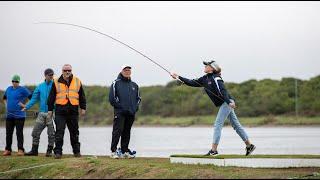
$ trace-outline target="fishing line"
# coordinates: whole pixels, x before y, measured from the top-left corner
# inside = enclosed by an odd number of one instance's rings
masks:
[[[76,27],[89,30],[97,33],[107,37],[113,40],[118,42],[123,45],[127,47],[141,55],[156,65],[165,71],[170,75],[171,75],[170,71],[166,68],[161,65],[146,55],[127,44],[109,35],[101,32],[94,29],[79,25],[69,23],[59,22],[38,22],[33,24],[52,24],[63,25],[67,25]],[[192,79],[192,81],[199,85],[201,87],[202,87],[208,91],[206,92],[210,92],[211,94],[224,101],[224,99],[217,95],[207,88],[202,85],[196,81]],[[184,83],[179,79],[177,79],[177,80],[182,82],[183,85]]]
[[[35,165],[31,166],[31,165],[28,167],[22,168],[11,170],[6,171],[2,172],[0,172],[0,174],[5,174],[15,172],[27,170],[32,169],[43,167],[50,166],[62,163],[65,163],[65,161],[77,162],[79,160],[73,159],[75,158],[69,159],[71,158],[66,158],[61,160],[59,161],[61,162],[56,162],[50,163],[39,165]]]
[[[170,74],[170,71],[161,65],[157,63],[157,62],[153,60],[149,57],[139,51],[127,44],[111,36],[96,30],[83,26],[69,23],[53,22],[39,22],[34,24],[54,24],[67,25],[81,28],[89,30],[100,34],[110,38],[116,41],[129,48],[146,58],[152,62],[165,71]]]
[[[51,163],[40,165],[28,167],[19,169],[12,170],[1,172],[0,173],[1,174],[11,173],[14,172],[26,170],[37,168],[48,166],[54,165],[59,163],[63,163],[61,162],[57,162],[55,163]]]

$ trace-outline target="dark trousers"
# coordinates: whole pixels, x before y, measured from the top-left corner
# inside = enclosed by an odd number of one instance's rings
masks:
[[[16,119],[14,118],[7,118],[6,121],[6,147],[5,149],[9,151],[12,151],[12,141],[14,129],[15,126],[16,128],[16,132],[18,147],[19,150],[23,150],[24,152],[23,142],[24,144],[24,139],[23,130],[24,126],[25,118]]]
[[[77,115],[56,115],[55,118],[56,131],[55,136],[55,144],[54,153],[63,155],[62,154],[63,149],[62,148],[64,140],[64,136],[66,125],[67,125],[70,135],[70,139],[74,154],[79,153],[80,153],[79,131],[79,126],[78,122],[79,120],[79,116]]]
[[[121,148],[122,152],[128,152],[129,149],[128,148],[130,140],[131,130],[133,123],[135,119],[135,116],[133,115],[128,114],[124,113],[118,113],[114,115],[113,129],[112,136],[111,151],[114,152],[117,150],[117,146],[120,138],[121,136]]]

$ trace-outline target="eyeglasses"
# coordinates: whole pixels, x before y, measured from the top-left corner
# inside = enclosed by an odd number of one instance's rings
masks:
[[[48,74],[49,77],[50,75],[50,77],[54,75],[55,74]]]
[[[12,83],[19,83],[19,81],[12,81]]]
[[[71,72],[73,70],[63,70],[63,72]]]

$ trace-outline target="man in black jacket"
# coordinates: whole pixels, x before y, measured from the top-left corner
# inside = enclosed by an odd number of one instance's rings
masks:
[[[130,151],[129,147],[131,128],[135,119],[135,115],[138,110],[141,100],[138,86],[135,82],[131,81],[131,67],[125,64],[122,68],[121,72],[116,80],[112,84],[110,88],[109,99],[110,104],[114,107],[114,117],[112,137],[111,150],[111,157],[116,159],[120,157],[120,155],[116,153],[117,147],[120,138],[121,136],[121,152],[124,158],[133,158],[135,157],[134,153]]]
[[[56,127],[55,142],[54,154],[56,159],[60,159],[62,156],[62,149],[64,135],[66,124],[68,128],[70,133],[70,139],[73,151],[75,157],[81,157],[80,151],[79,132],[79,127],[78,123],[79,119],[79,105],[81,110],[81,115],[85,115],[86,105],[86,100],[84,91],[80,80],[72,74],[72,69],[71,65],[67,64],[62,67],[63,74],[59,78],[54,80],[48,99],[48,115],[51,119],[53,110],[55,107],[55,123]]]

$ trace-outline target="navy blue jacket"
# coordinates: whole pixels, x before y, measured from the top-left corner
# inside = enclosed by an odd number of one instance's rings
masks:
[[[109,96],[109,100],[110,104],[114,107],[115,113],[129,113],[133,115],[138,111],[141,100],[139,89],[139,87],[135,82],[131,81],[131,79],[126,78],[120,73],[117,78],[112,84],[110,88]]]
[[[213,103],[218,107],[222,105],[225,101],[228,105],[231,102],[230,99],[234,100],[234,98],[229,94],[224,85],[224,83],[222,79],[219,75],[211,73],[209,73],[200,78],[191,80],[183,77],[179,76],[179,79],[185,83],[186,85],[194,87],[204,87],[207,94],[210,98]]]

